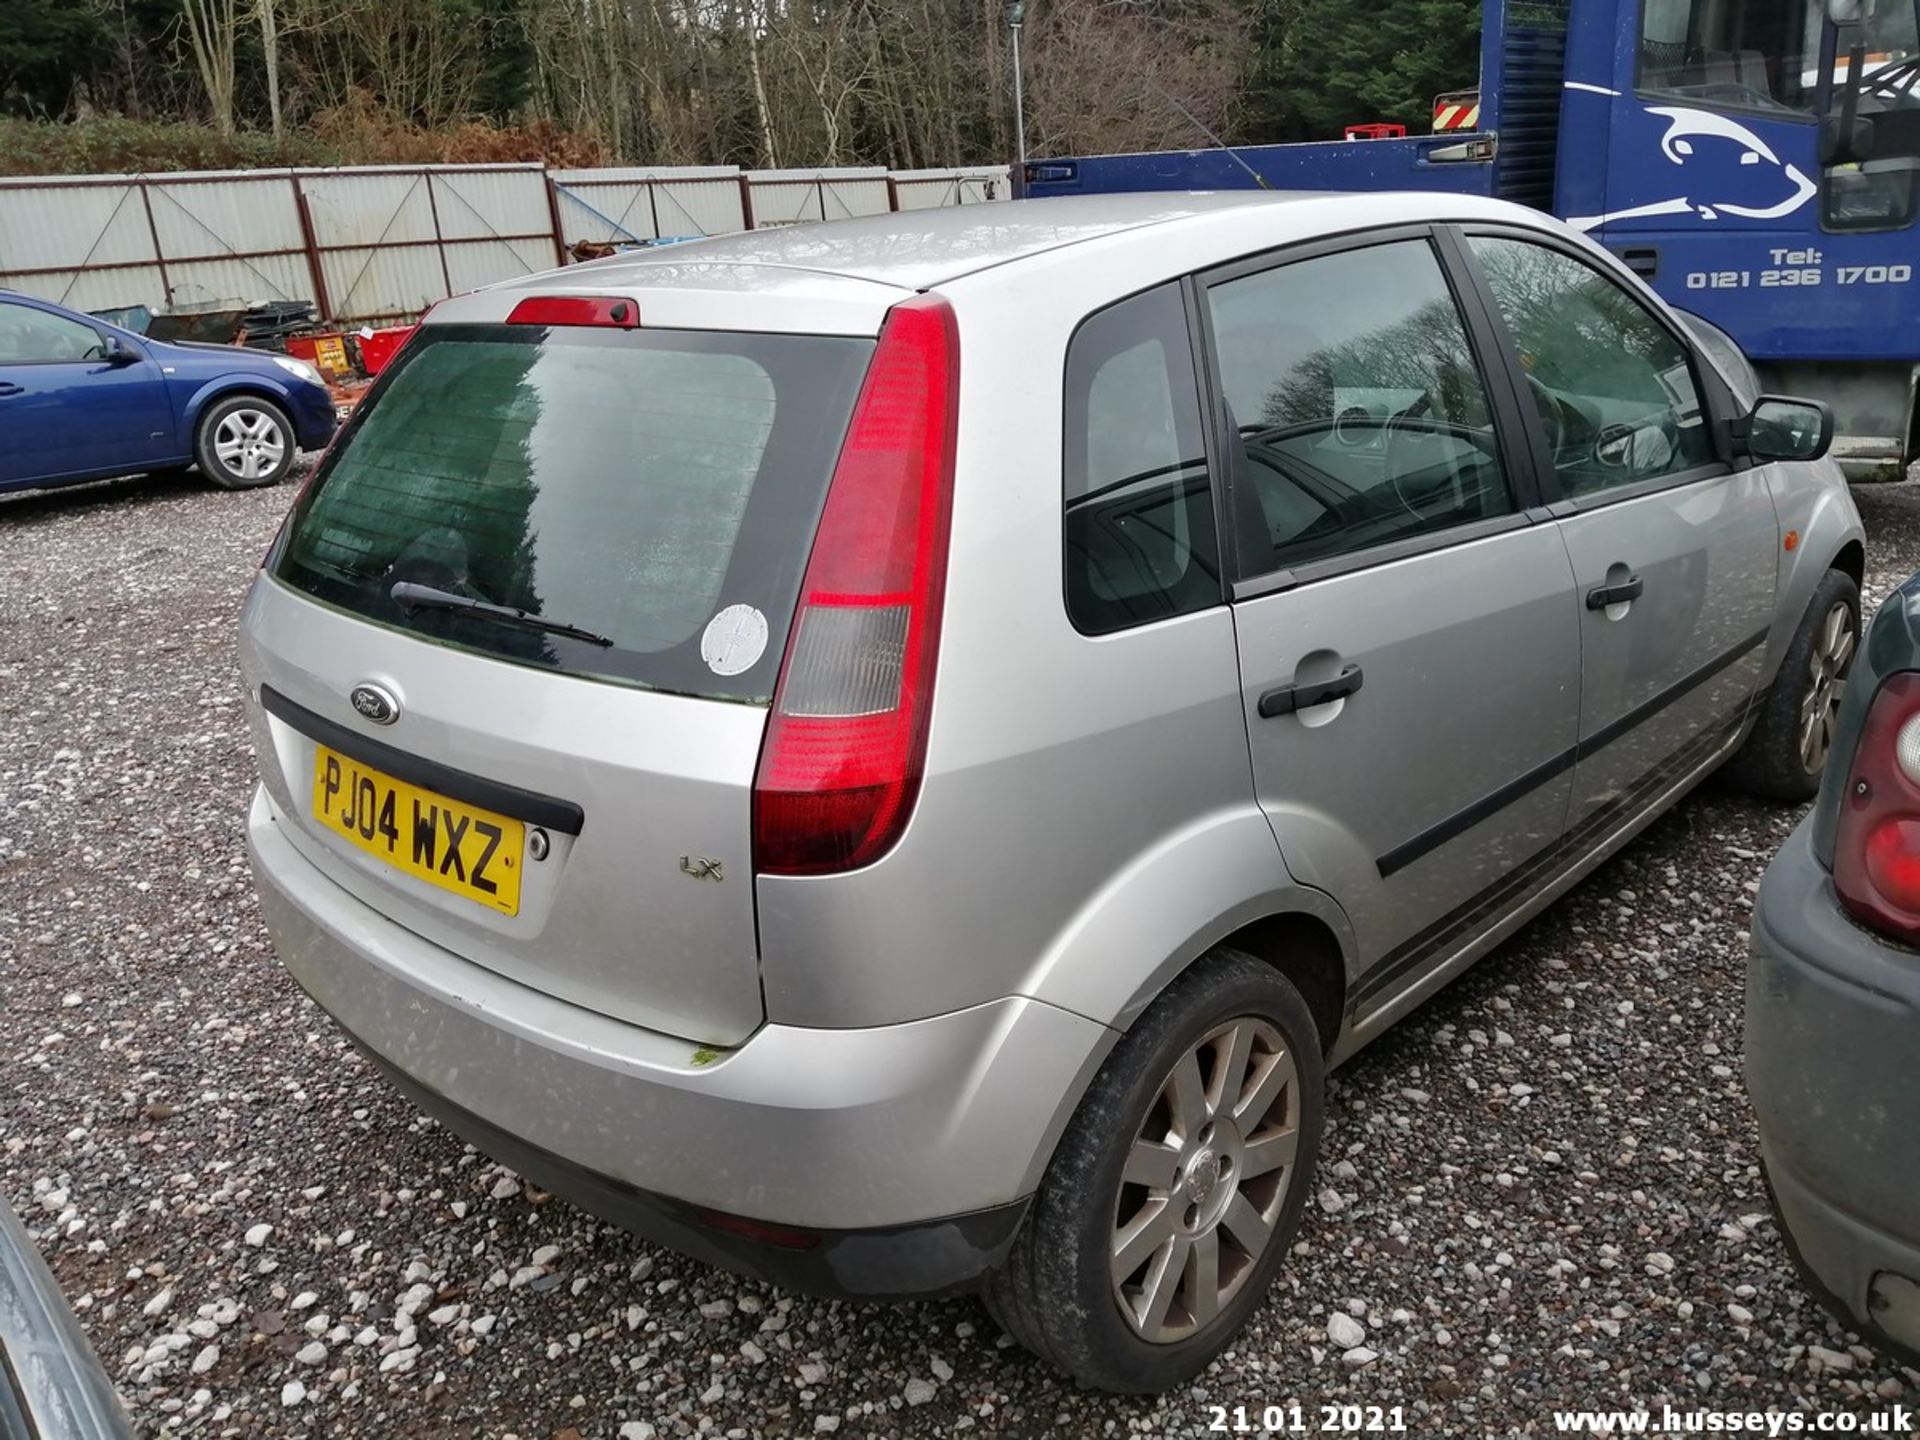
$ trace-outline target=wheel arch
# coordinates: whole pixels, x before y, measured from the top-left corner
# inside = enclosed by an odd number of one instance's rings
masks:
[[[1775,477],[1774,494],[1781,534],[1797,533],[1795,549],[1781,551],[1774,623],[1761,684],[1771,685],[1822,576],[1837,568],[1860,584],[1865,580],[1865,532],[1848,488],[1835,467],[1824,465],[1811,467],[1775,467],[1788,473]]]
[[[1341,1004],[1358,949],[1348,917],[1330,894],[1295,880],[1286,868],[1265,812],[1249,803],[1210,816],[1171,836],[1113,877],[1087,903],[1025,977],[1019,992],[1081,1015],[1118,1031],[1126,1031],[1179,974],[1216,947],[1231,944],[1282,967],[1295,966],[1320,997],[1337,996]],[[1338,970],[1337,984],[1320,973],[1332,961]]]
[[[1252,921],[1223,938],[1214,948],[1238,949],[1254,956],[1289,980],[1300,993],[1314,1017],[1323,1055],[1331,1054],[1345,1024],[1348,990],[1348,967],[1339,936],[1322,916],[1299,910],[1286,910]]]
[[[1054,1113],[1027,1167],[1022,1191],[1036,1188],[1051,1162],[1061,1139],[1120,1035],[1129,1029],[1172,982],[1217,949],[1239,949],[1273,968],[1296,986],[1314,1019],[1323,1057],[1331,1057],[1344,1030],[1353,938],[1343,912],[1324,892],[1292,885],[1267,905],[1225,916],[1204,932],[1208,938],[1177,961],[1160,966],[1108,1026],[1106,1042],[1088,1056],[1069,1091],[1058,1097]]]
[[[1865,552],[1863,542],[1854,538],[1841,547],[1828,568],[1840,570],[1851,578],[1857,586],[1864,588],[1865,580]]]
[[[184,419],[190,443],[197,441],[198,428],[208,408],[224,400],[239,397],[249,397],[271,403],[286,416],[290,427],[294,425],[293,409],[287,391],[264,377],[248,375],[219,378],[205,383],[191,396],[184,410]]]

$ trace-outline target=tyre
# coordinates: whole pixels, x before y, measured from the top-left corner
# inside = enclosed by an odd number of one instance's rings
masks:
[[[1290,1246],[1307,1192],[1322,1129],[1324,1068],[1317,1026],[1297,990],[1271,967],[1243,952],[1214,950],[1173,982],[1118,1043],[1075,1112],[1006,1261],[986,1278],[984,1299],[1003,1329],[1027,1348],[1091,1387],[1125,1393],[1156,1393],[1191,1378],[1228,1345],[1256,1309]]]
[[[284,478],[297,457],[297,444],[291,422],[285,412],[273,402],[250,394],[215,400],[202,415],[195,430],[195,458],[203,475],[220,488],[233,490],[272,486]]]
[[[1774,683],[1757,702],[1757,721],[1747,740],[1722,773],[1732,786],[1749,794],[1786,801],[1807,801],[1817,793],[1830,751],[1834,720],[1859,646],[1861,602],[1858,587],[1850,575],[1831,569],[1822,578],[1788,648]]]

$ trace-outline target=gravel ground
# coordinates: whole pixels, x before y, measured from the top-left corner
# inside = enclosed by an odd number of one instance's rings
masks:
[[[1702,791],[1537,923],[1334,1078],[1320,1191],[1285,1275],[1242,1343],[1188,1390],[1148,1402],[1083,1393],[1008,1345],[973,1301],[862,1308],[785,1295],[657,1251],[521,1184],[398,1100],[274,963],[251,892],[241,825],[252,774],[233,659],[234,613],[291,491],[230,495],[157,479],[0,502],[0,1122],[0,1191],[31,1224],[144,1432],[192,1435],[634,1437],[680,1435],[1205,1434],[1212,1404],[1403,1404],[1414,1435],[1551,1434],[1554,1405],[1871,1410],[1915,1395],[1917,1381],[1832,1325],[1798,1285],[1768,1212],[1740,1069],[1743,959],[1748,908],[1761,870],[1800,814]],[[1875,560],[1870,602],[1920,565],[1920,484],[1860,492]],[[1360,1368],[1328,1336],[1359,1340],[1377,1357]]]

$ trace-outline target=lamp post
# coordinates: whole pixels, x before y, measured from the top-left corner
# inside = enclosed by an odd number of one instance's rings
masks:
[[[1005,8],[1006,23],[1010,31],[1016,120],[1017,155],[1019,163],[1024,167],[1027,156],[1023,79],[1021,61],[1021,35],[1024,19],[1025,6],[1022,0],[1009,0]]]

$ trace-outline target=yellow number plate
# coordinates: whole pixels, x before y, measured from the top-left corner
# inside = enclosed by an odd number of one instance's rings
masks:
[[[505,915],[518,914],[524,837],[524,823],[409,784],[322,746],[316,746],[312,812],[322,823],[364,851],[406,873]]]

